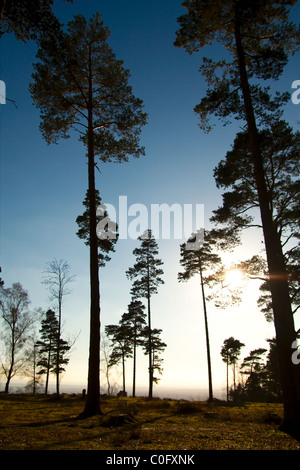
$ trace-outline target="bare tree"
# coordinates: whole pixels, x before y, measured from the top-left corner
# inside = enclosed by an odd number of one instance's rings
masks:
[[[100,372],[105,376],[107,389],[107,395],[113,395],[114,391],[119,379],[120,374],[116,375],[116,371],[115,366],[112,365],[110,359],[113,348],[111,342],[107,336],[103,333],[101,333],[100,348],[101,353],[100,368]]]
[[[71,292],[69,288],[69,284],[74,281],[75,278],[76,277],[70,274],[70,267],[66,260],[61,259],[57,260],[55,259],[47,264],[47,269],[44,273],[42,283],[47,286],[49,291],[50,295],[49,297],[51,301],[55,301],[58,311],[58,344],[60,344],[61,333],[62,325],[62,310],[63,298]],[[60,357],[60,349],[58,345],[57,350],[57,364],[56,385],[57,397],[59,397],[59,383],[60,369],[59,365]]]
[[[4,324],[3,330],[1,335],[5,348],[5,358],[1,363],[2,369],[6,377],[5,393],[8,393],[11,380],[24,365],[27,359],[26,354],[24,354],[24,350],[26,343],[30,336],[35,319],[34,313],[28,309],[30,302],[27,291],[25,291],[20,283],[14,283],[11,288],[4,289],[2,286],[0,292],[0,308],[1,314]]]

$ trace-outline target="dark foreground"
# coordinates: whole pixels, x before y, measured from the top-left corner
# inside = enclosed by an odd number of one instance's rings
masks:
[[[238,406],[229,406],[225,403],[190,402],[155,399],[151,401],[141,398],[110,398],[101,400],[102,415],[81,419],[80,414],[84,408],[84,399],[77,395],[64,395],[58,400],[51,396],[13,395],[0,394],[0,450],[114,450],[118,451],[129,450],[193,450],[300,450],[300,441],[281,431],[280,426],[283,410],[281,404],[269,404],[249,403]]]

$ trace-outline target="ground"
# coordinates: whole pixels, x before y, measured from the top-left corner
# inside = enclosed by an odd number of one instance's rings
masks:
[[[0,394],[0,450],[171,450],[295,450],[300,450],[300,441],[280,430],[280,421],[283,415],[283,408],[281,404],[270,404],[248,403],[241,405],[231,405],[221,402],[208,403],[155,399],[149,401],[145,398],[101,398],[101,407],[102,415],[81,419],[80,414],[84,408],[84,399],[79,395],[64,395],[57,401],[54,396],[44,396],[5,394]]]

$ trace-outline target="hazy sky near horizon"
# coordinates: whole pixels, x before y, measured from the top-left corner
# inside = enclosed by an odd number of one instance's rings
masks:
[[[109,41],[116,55],[131,72],[131,83],[135,95],[143,100],[149,123],[142,130],[141,144],[145,146],[146,155],[124,164],[100,164],[96,177],[96,185],[104,202],[112,204],[118,209],[120,196],[127,196],[127,205],[142,204],[149,209],[154,204],[203,205],[206,224],[222,199],[213,177],[213,170],[230,148],[241,123],[234,122],[226,127],[215,119],[216,126],[210,134],[204,134],[199,128],[193,109],[206,93],[206,85],[199,71],[203,55],[211,53],[218,58],[223,52],[221,47],[191,55],[173,45],[178,27],[177,18],[185,12],[180,0],[148,1],[128,0],[92,1],[74,0],[73,4],[55,0],[53,9],[61,22],[66,24],[74,14],[80,13],[89,18],[96,12],[102,13],[105,26],[109,26],[111,33]],[[83,211],[82,203],[87,189],[86,151],[76,136],[55,145],[46,145],[39,130],[40,118],[28,91],[37,49],[34,40],[23,44],[11,35],[2,36],[0,43],[0,79],[6,83],[7,97],[15,101],[16,107],[10,102],[0,106],[1,198],[0,227],[1,232],[0,263],[6,288],[19,281],[28,292],[32,307],[49,308],[48,293],[41,280],[46,263],[55,258],[67,260],[76,279],[72,286],[72,293],[64,299],[63,318],[65,335],[79,335],[62,383],[86,387],[89,339],[89,261],[88,248],[76,235],[76,219]],[[177,281],[181,240],[158,240],[159,254],[164,263],[164,284],[152,301],[152,327],[163,329],[162,338],[167,344],[164,359],[164,372],[155,391],[162,387],[207,388],[207,369],[202,302],[198,278],[181,285]],[[256,305],[257,284],[247,289],[243,303],[238,307],[221,310],[209,304],[208,311],[214,387],[219,388],[226,384],[226,371],[219,355],[223,341],[232,335],[247,345],[242,350],[243,358],[253,349],[266,346],[265,340],[274,336],[274,326],[268,323]],[[111,260],[100,272],[101,290],[101,326],[118,322],[130,302],[130,284],[124,272],[136,262],[131,251],[139,244],[135,239],[119,240]],[[292,57],[282,76],[275,84],[278,90],[291,91],[292,82],[299,79],[299,56]],[[250,230],[238,253],[243,259],[262,250],[261,233]],[[296,129],[298,125],[300,105],[294,105],[291,100],[286,106],[284,118]],[[147,360],[140,354],[137,384],[147,385]],[[128,360],[128,392],[131,393],[130,364]],[[294,11],[294,21],[299,17],[299,4]]]

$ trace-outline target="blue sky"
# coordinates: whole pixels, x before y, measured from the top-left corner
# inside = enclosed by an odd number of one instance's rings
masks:
[[[206,50],[192,56],[173,46],[179,17],[184,11],[179,0],[141,2],[136,0],[104,0],[92,1],[74,0],[73,5],[56,0],[54,9],[61,22],[66,23],[78,12],[89,18],[96,11],[102,12],[104,22],[111,30],[110,43],[117,56],[131,72],[131,82],[135,95],[143,100],[149,119],[142,133],[141,142],[146,147],[146,155],[125,164],[101,164],[95,181],[104,202],[118,206],[119,196],[127,196],[129,205],[139,202],[149,208],[151,204],[204,204],[206,223],[212,212],[221,202],[221,192],[214,186],[213,169],[230,148],[238,128],[237,122],[225,128],[218,122],[213,132],[207,135],[200,130],[193,108],[206,93],[206,85],[198,70]],[[33,307],[48,308],[47,291],[40,281],[47,262],[54,258],[67,260],[76,278],[71,293],[65,300],[63,315],[65,334],[80,333],[62,384],[75,384],[84,389],[86,385],[89,325],[89,264],[88,249],[76,235],[76,217],[83,212],[82,202],[87,188],[87,168],[84,148],[75,136],[56,145],[46,145],[39,131],[39,112],[34,106],[28,90],[36,54],[36,45],[33,41],[23,44],[8,34],[0,40],[0,77],[6,84],[8,98],[15,100],[17,108],[10,101],[0,107],[1,194],[1,259],[2,273],[6,286],[19,281],[29,294]],[[164,357],[164,373],[156,392],[165,387],[207,389],[207,375],[203,315],[198,279],[178,286],[179,240],[158,240],[161,258],[164,262],[165,283],[153,299],[153,327],[163,329],[163,339],[168,345]],[[230,336],[235,336],[247,345],[242,352],[243,357],[252,349],[263,346],[265,339],[274,335],[273,326],[267,323],[256,306],[253,290],[241,307],[220,311],[209,305],[209,316],[214,384],[217,388],[225,386],[225,365],[221,362],[220,350],[224,340]],[[101,272],[101,308],[102,324],[117,323],[130,301],[130,284],[124,272],[135,262],[132,251],[139,244],[132,239],[119,241],[111,261]],[[276,89],[290,91],[292,82],[300,78],[298,66],[299,57],[293,57],[276,85]],[[261,249],[260,234],[248,232],[245,244],[238,250],[242,257]],[[300,107],[290,101],[286,106],[285,117],[296,130]],[[140,357],[138,383],[147,386],[147,373],[145,359]],[[214,48],[213,55],[218,58],[223,50]]]

